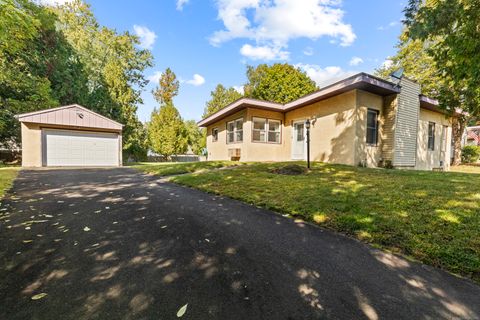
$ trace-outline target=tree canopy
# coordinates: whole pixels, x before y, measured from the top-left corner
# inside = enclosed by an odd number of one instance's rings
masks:
[[[210,94],[211,97],[209,101],[207,101],[204,111],[203,118],[207,117],[212,114],[218,111],[231,103],[241,98],[243,95],[236,90],[232,87],[226,88],[222,84],[218,84],[215,88]]]
[[[168,67],[162,74],[159,80],[159,85],[151,92],[159,104],[173,104],[173,98],[178,95],[179,89],[179,82],[176,77],[175,73]]]
[[[150,51],[138,49],[139,39],[127,32],[118,33],[114,30],[99,25],[87,4],[78,0],[56,7],[41,6],[27,0],[6,0],[0,2],[0,83],[0,144],[10,146],[20,143],[20,134],[17,121],[12,117],[16,114],[69,104],[77,103],[124,124],[124,151],[127,156],[134,154],[136,158],[146,154],[145,137],[143,125],[138,121],[136,114],[137,104],[141,102],[140,94],[147,81],[142,74],[145,68],[152,65],[152,57]]]
[[[307,74],[299,69],[287,63],[282,64],[277,63],[272,65],[261,64],[256,67],[250,66],[247,67],[247,77],[248,81],[244,87],[246,97],[275,102],[284,104],[290,102],[314,91],[318,88],[313,80],[309,78]]]
[[[478,54],[480,50],[480,32],[478,28],[478,23],[480,16],[480,6],[477,0],[410,0],[405,10],[405,27],[402,33],[398,47],[398,52],[392,59],[394,63],[390,68],[383,68],[377,72],[384,77],[396,68],[401,67],[405,68],[405,75],[418,81],[422,86],[423,93],[439,100],[441,108],[453,114],[458,107],[466,112],[454,117],[452,123],[454,142],[454,163],[459,163],[461,159],[461,139],[464,127],[469,117],[478,117],[480,110],[480,62]]]

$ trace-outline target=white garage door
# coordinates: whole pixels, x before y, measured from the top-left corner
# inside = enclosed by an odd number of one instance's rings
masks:
[[[43,160],[45,165],[50,166],[119,166],[119,141],[118,134],[112,133],[101,133],[85,132],[65,130],[43,130]]]

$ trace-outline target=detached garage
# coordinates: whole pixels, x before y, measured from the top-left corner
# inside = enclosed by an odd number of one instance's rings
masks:
[[[78,105],[71,105],[18,115],[17,117],[21,123],[22,143],[22,166],[27,167],[58,166],[122,166],[122,131],[123,125]]]

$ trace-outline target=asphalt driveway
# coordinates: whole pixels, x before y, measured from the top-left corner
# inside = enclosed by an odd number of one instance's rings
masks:
[[[185,319],[480,319],[480,287],[444,272],[373,249],[354,240],[232,200],[215,196],[162,181],[127,168],[113,169],[49,170],[22,171],[12,190],[0,207],[0,319],[175,319],[179,308],[188,303]],[[41,293],[48,294],[37,301],[30,298]]]

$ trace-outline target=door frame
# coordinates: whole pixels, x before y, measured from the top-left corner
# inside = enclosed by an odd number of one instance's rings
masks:
[[[306,132],[305,125],[306,119],[297,119],[292,121],[292,125],[291,142],[291,160],[306,160],[306,150],[307,146],[306,139]],[[303,148],[303,156],[302,158],[298,158],[294,157],[294,143],[296,143],[295,139],[296,137],[295,130],[296,132],[295,125],[299,123],[302,123],[304,126],[303,135],[304,133]]]

